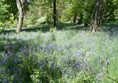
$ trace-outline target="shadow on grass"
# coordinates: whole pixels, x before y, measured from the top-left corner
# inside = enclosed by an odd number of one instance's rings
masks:
[[[40,30],[41,31],[45,33],[46,32],[50,31],[50,28],[53,28],[53,25],[51,24],[42,24],[40,25],[27,27],[23,27],[22,31],[31,32],[35,32]],[[57,30],[79,30],[84,28],[84,25],[83,24],[79,24],[67,23],[57,23]],[[4,34],[11,33],[11,32],[15,33],[15,29],[13,30],[4,30],[0,31],[0,35],[2,32]]]
[[[84,25],[85,24],[80,24],[66,23],[57,23],[57,30],[89,30],[89,27]],[[44,24],[33,26],[27,27],[23,27],[22,31],[29,32],[35,32],[40,31],[45,33],[46,32],[50,31],[50,28],[53,28],[53,24],[52,23],[50,24]],[[106,32],[109,31],[112,33],[116,32],[117,30],[118,32],[118,24],[104,24],[104,27],[106,28],[102,28],[102,31]],[[15,29],[13,30],[6,30],[0,31],[0,34],[4,34],[11,33],[11,32],[15,33]]]
[[[41,24],[43,25],[29,27],[23,28],[22,31],[29,32],[34,32],[41,31],[45,33],[46,32],[50,31],[50,28],[53,28],[52,24]],[[57,26],[57,30],[79,30],[83,28],[83,25],[79,25],[70,23],[58,23]],[[14,43],[13,47],[15,45],[19,45],[18,41],[14,39],[9,39],[3,36],[4,37],[0,37],[0,52],[3,52],[4,50],[4,46],[10,44],[12,43],[10,42],[14,42],[17,41],[17,43]],[[8,34],[9,35],[11,33],[15,33],[15,30],[4,30],[0,32],[0,36],[1,34],[5,35]],[[19,41],[21,41],[20,39]],[[8,43],[5,43],[6,42]]]
[[[118,24],[104,24],[104,25],[106,28],[102,30],[106,31],[115,32],[113,31],[118,31]]]
[[[22,47],[21,42],[23,42],[23,43],[27,41],[21,40],[23,39],[18,40],[14,38],[15,39],[4,38],[4,37],[0,39],[1,40],[0,43],[0,53],[6,52],[4,51],[7,50],[11,50],[18,51],[17,47],[18,48],[21,48]],[[15,48],[16,49],[11,49],[11,47]],[[7,48],[6,49],[6,47],[7,47]]]
[[[118,24],[104,24],[102,30],[104,32],[110,35],[111,36],[118,35]]]

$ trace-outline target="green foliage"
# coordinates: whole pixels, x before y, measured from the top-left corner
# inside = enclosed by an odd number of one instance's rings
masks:
[[[15,16],[16,16],[18,12],[17,11],[16,1],[14,0],[1,0],[0,3],[1,1],[0,5],[1,3],[0,7],[1,5],[0,11],[1,9],[1,14],[0,12],[1,16],[6,17],[1,19],[4,20],[5,20],[5,21],[10,19],[10,15],[13,14]]]
[[[0,22],[5,22],[8,17],[7,13],[8,15],[8,10],[5,9],[9,7],[8,5],[4,5],[2,0],[1,2],[0,0]]]
[[[73,20],[74,18],[74,16],[76,16],[76,20],[79,21],[76,23],[86,23],[84,24],[90,23],[91,18],[93,14],[93,11],[95,3],[94,0],[88,1],[90,0],[83,0],[85,1],[81,0],[70,0],[70,2],[69,0],[67,4],[70,4],[66,6],[66,10],[65,8],[63,15],[62,13],[62,20],[68,20],[66,19],[71,20],[69,19]]]
[[[62,1],[64,0],[58,0],[56,6],[57,4],[57,22],[74,22],[80,24],[84,24],[86,25],[90,24],[91,20],[93,20],[95,15],[95,0],[68,0]],[[26,10],[25,14],[26,12],[25,18],[24,25],[38,25],[41,23],[37,21],[44,16],[45,18],[45,22],[42,24],[47,23],[52,23],[53,21],[53,0],[31,0],[31,2],[30,6],[24,5],[25,6],[24,9]],[[13,21],[17,22],[16,21],[16,19],[18,15],[18,11],[16,5],[16,1],[14,0],[1,0],[0,3],[0,22],[3,24],[0,24],[1,27],[4,27],[4,24],[2,23],[7,23],[5,24],[7,27],[7,24],[11,24],[10,27],[12,24],[16,25],[16,23],[12,23],[10,19],[12,17],[14,17]],[[103,10],[104,8],[103,15],[103,20],[104,22],[108,22],[117,21],[117,19],[118,13],[117,15],[118,9],[118,1],[116,0],[104,0],[104,5]],[[13,16],[10,15],[12,14]]]

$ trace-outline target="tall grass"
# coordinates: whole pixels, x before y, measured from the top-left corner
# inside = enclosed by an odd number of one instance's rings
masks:
[[[104,32],[92,33],[85,31],[72,31],[67,30],[69,31],[59,31],[43,33],[36,31],[38,32],[22,32],[19,34],[12,33],[4,34],[4,33],[0,35],[0,81],[4,83],[4,82],[19,83],[95,83],[113,83],[111,82],[117,83],[118,81],[118,69],[118,64],[117,66],[118,60],[118,39],[117,35],[113,35],[111,36],[108,34]],[[7,50],[6,52],[5,46],[8,46],[11,45],[11,49],[9,54]]]

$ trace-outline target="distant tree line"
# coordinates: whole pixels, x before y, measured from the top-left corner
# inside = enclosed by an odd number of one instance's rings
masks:
[[[45,23],[52,23],[52,21],[55,28],[58,22],[71,22],[75,24],[85,24],[86,26],[90,26],[90,30],[93,32],[94,32],[98,31],[99,27],[103,25],[102,24],[106,22],[115,21],[118,17],[118,0],[30,0],[1,0],[0,3],[0,26],[9,25],[6,23],[13,24],[17,24],[17,27],[16,32],[18,33],[21,31],[23,23],[28,25],[29,24],[35,25],[38,24],[38,20],[42,17],[46,17],[43,19]],[[23,21],[24,20],[26,21]],[[14,22],[16,23],[13,23]]]

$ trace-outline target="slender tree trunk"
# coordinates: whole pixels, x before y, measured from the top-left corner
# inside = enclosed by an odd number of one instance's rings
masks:
[[[99,10],[100,4],[100,0],[96,0],[96,5],[95,18],[94,23],[92,27],[92,32],[96,32],[99,26]]]
[[[103,17],[104,11],[104,0],[96,0],[95,13],[95,18],[93,23],[92,21],[91,30],[93,32],[95,32],[99,30],[97,29],[101,26],[104,19]]]
[[[54,21],[53,26],[56,27],[57,26],[57,22],[56,11],[56,0],[53,0],[53,19]]]
[[[104,16],[103,18],[104,11],[105,5],[104,7],[105,3],[104,5],[105,1],[104,0],[100,0],[100,16],[99,25],[102,25],[103,24]]]
[[[20,33],[20,32],[22,28],[23,21],[24,17],[24,14],[22,4],[21,0],[16,0],[17,7],[19,12],[18,24],[17,25],[16,33]]]
[[[103,8],[103,2],[105,1],[101,0],[96,0],[95,13],[95,18],[93,24],[91,26],[91,30],[92,32],[96,32],[100,26],[100,25],[102,21],[103,10],[102,6]]]

